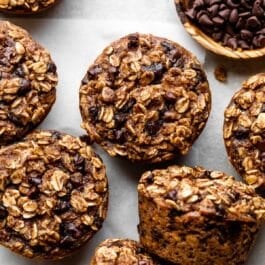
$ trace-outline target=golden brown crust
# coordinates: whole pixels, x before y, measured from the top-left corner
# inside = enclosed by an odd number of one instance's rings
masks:
[[[71,254],[86,243],[101,227],[106,215],[108,200],[108,188],[105,168],[100,158],[95,154],[93,150],[78,138],[54,131],[36,131],[27,136],[23,141],[1,149],[0,154],[0,231],[0,243],[4,246],[17,253],[29,258],[60,259]]]
[[[2,21],[0,24],[0,73],[1,77],[0,84],[0,99],[1,103],[0,110],[0,144],[6,144],[12,142],[21,138],[29,131],[41,123],[49,112],[56,99],[56,92],[55,88],[57,84],[58,80],[56,71],[56,67],[48,52],[32,39],[28,33],[23,29],[14,25],[9,22]]]
[[[82,82],[80,90],[80,108],[83,120],[82,126],[86,129],[92,141],[96,141],[112,156],[120,155],[134,161],[141,161],[153,163],[168,160],[174,157],[177,153],[186,154],[203,129],[208,118],[211,106],[211,97],[205,73],[196,58],[189,52],[177,44],[169,40],[149,35],[135,33],[124,37],[108,46],[89,69]]]
[[[27,15],[34,14],[45,11],[53,6],[59,2],[59,0],[0,0],[0,11],[7,13],[19,15]]]
[[[150,255],[148,255],[138,242],[132,240],[126,239],[107,239],[101,243],[96,250],[94,255],[91,261],[90,265],[159,265],[159,263],[153,259]]]
[[[264,132],[265,126],[265,74],[259,74],[250,78],[243,83],[243,87],[235,94],[225,111],[224,130],[224,139],[228,155],[231,162],[236,169],[243,178],[247,184],[251,185],[264,196],[265,186],[265,136]]]
[[[208,171],[199,167],[195,168],[172,166],[164,170],[155,170],[144,173],[138,186],[139,198],[139,208],[140,222],[139,226],[140,242],[149,252],[174,263],[185,265],[195,264],[206,265],[210,264],[223,265],[238,265],[244,263],[258,231],[265,218],[265,200],[257,196],[254,189],[242,183],[237,182],[234,178],[217,171]]]

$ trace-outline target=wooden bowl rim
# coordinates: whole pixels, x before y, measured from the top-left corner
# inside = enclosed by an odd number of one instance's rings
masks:
[[[182,8],[181,2],[183,2],[183,0],[173,0],[175,1],[176,9],[182,23],[189,34],[199,43],[205,48],[211,51],[216,54],[222,55],[230,58],[237,59],[245,59],[258,58],[264,56],[265,56],[265,47],[263,48],[252,50],[242,50],[240,49],[236,50],[232,50],[231,48],[224,46],[217,42],[200,30],[197,26],[193,24],[190,20],[185,14],[184,10]]]

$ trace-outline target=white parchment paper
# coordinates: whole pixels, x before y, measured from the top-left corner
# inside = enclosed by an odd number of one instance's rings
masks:
[[[1,15],[0,18],[9,20],[27,29],[35,39],[49,50],[58,68],[59,80],[56,102],[51,112],[40,127],[48,129],[55,129],[78,136],[85,133],[80,127],[81,119],[79,111],[78,93],[80,82],[88,67],[107,44],[125,35],[135,32],[152,33],[176,41],[194,53],[205,66],[212,91],[213,107],[207,126],[189,154],[175,161],[176,163],[190,165],[200,165],[210,169],[221,170],[232,175],[237,176],[227,158],[222,137],[222,129],[224,109],[235,91],[240,88],[241,82],[251,75],[265,70],[264,60],[244,61],[233,61],[206,52],[186,33],[178,19],[175,10],[173,0],[62,0],[59,4],[47,12],[37,16],[24,18],[20,17]],[[138,239],[137,230],[138,219],[136,186],[141,173],[152,167],[149,166],[140,166],[115,158],[111,158],[99,147],[95,146],[96,150],[106,163],[110,186],[110,199],[108,217],[102,228],[91,241],[72,257],[56,262],[41,262],[28,260],[14,254],[4,248],[0,248],[0,265],[32,265],[36,264],[81,265],[88,265],[96,245],[106,238],[115,237]],[[265,229],[260,235],[247,265],[265,265]],[[213,69],[220,63],[226,66],[229,74],[227,83],[221,84],[213,78]]]

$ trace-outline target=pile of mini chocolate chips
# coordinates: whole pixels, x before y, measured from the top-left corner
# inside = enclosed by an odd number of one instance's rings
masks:
[[[261,48],[265,46],[265,0],[191,0],[189,7],[185,12],[186,16],[190,19],[204,32],[218,42],[235,50],[239,48],[246,50]]]

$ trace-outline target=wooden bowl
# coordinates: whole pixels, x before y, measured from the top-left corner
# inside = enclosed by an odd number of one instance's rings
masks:
[[[191,0],[175,0],[176,9],[182,23],[189,34],[199,43],[204,47],[209,50],[216,54],[222,55],[228,57],[236,59],[245,59],[256,58],[261,57],[265,55],[265,47],[260,49],[250,50],[243,50],[241,49],[233,50],[230,48],[222,45],[221,43],[217,42],[203,32],[186,16],[185,11],[186,11],[188,7],[188,2]]]

